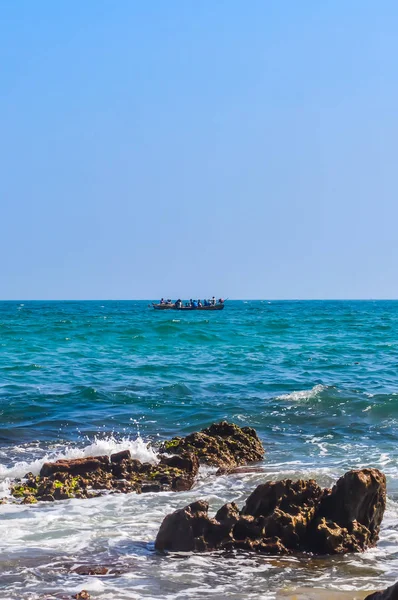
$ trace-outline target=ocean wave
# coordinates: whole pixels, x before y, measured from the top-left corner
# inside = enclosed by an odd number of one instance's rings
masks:
[[[295,391],[290,393],[277,396],[277,400],[285,400],[298,402],[312,399],[318,396],[319,394],[327,389],[327,386],[320,384],[316,384],[313,388],[299,391]]]
[[[65,447],[54,452],[45,452],[43,456],[31,461],[19,461],[9,467],[0,464],[0,497],[8,488],[7,482],[12,479],[21,478],[28,472],[38,475],[44,463],[50,461],[54,461],[62,459],[73,459],[94,456],[109,455],[126,449],[130,450],[132,457],[141,461],[156,464],[158,461],[157,455],[152,446],[144,441],[140,435],[134,440],[127,438],[117,440],[112,436],[102,437],[104,438],[95,437],[93,442],[81,448],[75,447]]]

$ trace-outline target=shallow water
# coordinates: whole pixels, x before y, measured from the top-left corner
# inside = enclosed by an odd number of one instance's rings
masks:
[[[267,453],[260,472],[215,477],[213,470],[203,470],[194,490],[182,493],[114,495],[91,500],[73,500],[34,506],[0,505],[0,598],[35,600],[49,594],[70,594],[83,588],[90,590],[93,598],[254,598],[364,598],[363,592],[385,586],[398,579],[398,453],[397,448],[398,392],[398,302],[301,302],[233,301],[218,313],[154,312],[143,302],[0,302],[0,493],[7,494],[9,478],[38,470],[46,458],[104,454],[128,446],[135,457],[156,461],[156,453],[146,444],[174,434],[185,434],[223,418],[258,429]],[[388,506],[378,547],[361,555],[325,558],[302,556],[282,558],[259,557],[242,553],[226,556],[221,554],[161,556],[154,552],[154,539],[163,516],[197,498],[207,498],[212,512],[231,499],[242,505],[247,494],[259,483],[272,478],[315,477],[321,485],[329,485],[349,468],[375,465],[388,475]],[[69,571],[75,566],[88,563],[112,566],[111,574],[100,577],[80,576]]]

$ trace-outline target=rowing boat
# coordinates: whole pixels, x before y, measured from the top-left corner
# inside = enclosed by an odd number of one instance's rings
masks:
[[[224,309],[224,304],[219,304],[208,306],[195,307],[187,306],[176,307],[176,304],[156,304],[152,303],[153,308],[157,310],[170,310],[187,311],[195,311],[199,310],[210,311],[220,310]]]

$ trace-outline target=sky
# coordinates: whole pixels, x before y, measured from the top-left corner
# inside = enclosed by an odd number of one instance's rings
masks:
[[[398,4],[392,1],[344,0],[167,0],[57,0],[2,0],[0,7],[0,227],[0,299],[157,299],[161,297],[302,298],[398,298],[397,257],[398,240],[397,155],[398,133]]]

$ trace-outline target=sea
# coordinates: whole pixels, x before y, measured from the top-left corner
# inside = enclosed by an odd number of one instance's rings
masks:
[[[147,301],[0,302],[0,496],[9,496],[9,482],[31,471],[38,473],[44,461],[107,454],[126,448],[139,460],[157,462],[156,443],[175,435],[185,435],[222,419],[256,428],[267,453],[256,471],[216,477],[215,469],[203,467],[193,490],[178,493],[116,494],[88,500],[74,499],[30,506],[8,503],[0,505],[0,598],[6,600],[68,598],[85,588],[94,600],[171,599],[359,599],[398,580],[398,301],[322,301],[228,300],[223,311],[201,312],[154,311]],[[158,554],[153,547],[158,529],[165,515],[198,499],[208,500],[211,514],[232,499],[242,506],[248,494],[261,482],[280,479],[315,478],[322,486],[331,486],[346,470],[368,466],[380,468],[387,476],[388,501],[378,546],[362,554],[325,557],[306,555],[271,557],[246,553]],[[73,571],[80,565],[100,565],[110,568],[107,576],[79,575]]]

